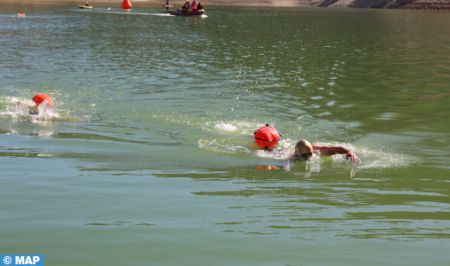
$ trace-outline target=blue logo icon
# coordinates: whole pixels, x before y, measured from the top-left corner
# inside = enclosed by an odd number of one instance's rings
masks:
[[[25,265],[40,266],[44,266],[45,264],[45,258],[43,255],[31,254],[0,254],[0,266],[12,266]]]
[[[3,259],[3,263],[6,265],[10,265],[12,262],[12,258],[9,256],[5,256]]]

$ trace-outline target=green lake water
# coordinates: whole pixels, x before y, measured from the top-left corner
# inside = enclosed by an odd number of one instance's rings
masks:
[[[450,265],[450,12],[406,10],[208,8],[208,18],[167,16],[157,8],[143,8],[124,13],[116,7],[107,11],[106,6],[84,11],[71,6],[25,6],[26,18],[16,17],[21,6],[2,4],[0,15],[0,254],[17,253],[45,254],[47,265],[415,265]],[[290,162],[286,159],[300,137],[318,143],[351,147],[362,160],[360,165],[352,165],[339,156],[315,159],[310,162]],[[41,119],[35,119],[15,107],[16,101],[27,102],[38,92],[50,93],[56,102],[56,111]],[[252,132],[265,123],[272,123],[284,135],[280,147],[273,153],[259,152],[253,143]],[[266,166],[275,166],[277,170],[268,171]]]

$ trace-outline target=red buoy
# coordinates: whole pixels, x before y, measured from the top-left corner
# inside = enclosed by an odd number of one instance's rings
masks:
[[[46,102],[47,107],[51,107],[53,106],[53,102],[52,97],[47,94],[43,93],[38,94],[34,95],[32,99],[36,105],[37,106],[39,106],[41,103]]]
[[[132,8],[132,4],[130,0],[123,0],[122,5],[122,9],[126,10],[130,10]]]
[[[279,142],[281,138],[281,136],[276,129],[268,124],[266,124],[266,125],[260,128],[256,131],[254,133],[255,142],[259,147],[270,150],[274,148]]]

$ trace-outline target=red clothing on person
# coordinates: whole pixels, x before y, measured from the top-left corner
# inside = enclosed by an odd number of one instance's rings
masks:
[[[194,11],[197,11],[198,9],[198,4],[196,0],[194,0],[191,5],[191,9]]]

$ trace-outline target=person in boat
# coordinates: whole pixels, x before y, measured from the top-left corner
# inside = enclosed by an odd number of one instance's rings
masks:
[[[170,7],[172,7],[172,5],[171,5],[169,0],[166,0],[165,7],[167,12],[168,12]]]
[[[191,8],[191,5],[190,0],[186,0],[185,4],[182,6],[181,10],[184,12],[189,12]]]
[[[85,2],[84,6],[90,6],[89,2]]]
[[[197,11],[200,13],[204,13],[205,11],[203,5],[199,2],[198,1],[197,7]]]
[[[192,5],[191,3],[191,8],[192,12],[196,13],[197,11],[198,13],[198,2],[195,0],[193,0]]]
[[[361,161],[357,155],[350,149],[345,147],[339,146],[324,146],[316,144],[311,144],[308,140],[302,139],[296,143],[294,153],[291,158],[293,160],[308,160],[315,154],[323,156],[331,156],[337,154],[342,154],[346,156],[346,159],[350,160],[353,163],[360,163]]]

